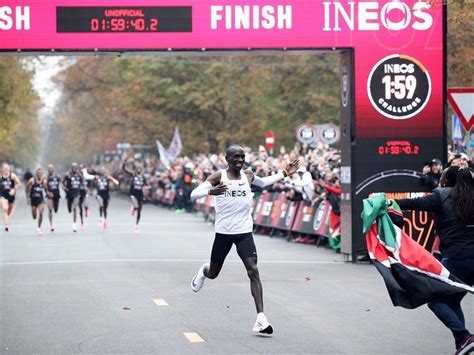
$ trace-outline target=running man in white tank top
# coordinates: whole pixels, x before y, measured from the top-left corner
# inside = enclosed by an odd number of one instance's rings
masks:
[[[255,176],[251,170],[243,171],[245,156],[244,149],[239,145],[232,145],[226,149],[226,158],[228,165],[227,170],[221,170],[213,174],[202,184],[195,189],[190,195],[193,200],[209,195],[215,196],[215,207],[216,215],[215,228],[216,234],[212,249],[210,262],[202,265],[190,284],[193,291],[198,292],[203,286],[205,278],[214,279],[219,275],[225,259],[234,243],[239,256],[245,265],[251,286],[251,293],[255,302],[257,313],[257,319],[252,331],[268,334],[273,334],[273,329],[263,312],[263,296],[262,287],[257,266],[257,253],[252,234],[253,222],[251,211],[253,194],[250,187],[251,184],[262,187],[269,186],[282,179],[293,174],[299,167],[299,160],[292,161],[283,172],[263,178]]]

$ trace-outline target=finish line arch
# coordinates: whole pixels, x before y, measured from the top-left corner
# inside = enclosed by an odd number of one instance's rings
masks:
[[[446,6],[440,1],[401,0],[359,1],[311,1],[307,0],[229,1],[142,0],[138,3],[128,0],[10,0],[0,6],[0,54],[11,55],[146,52],[211,52],[223,55],[229,51],[261,51],[268,52],[330,50],[341,54],[341,135],[342,163],[341,174],[342,198],[341,205],[342,233],[341,252],[355,260],[356,255],[365,250],[365,242],[361,232],[360,216],[362,201],[370,192],[421,192],[418,181],[403,174],[383,174],[388,171],[416,171],[433,158],[446,159]],[[373,176],[384,177],[372,182],[367,180]]]

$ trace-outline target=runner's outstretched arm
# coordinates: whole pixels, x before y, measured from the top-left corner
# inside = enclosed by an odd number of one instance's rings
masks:
[[[133,177],[135,174],[133,170],[132,170],[127,166],[128,162],[129,161],[125,161],[122,166],[122,170],[128,174]]]
[[[285,170],[274,175],[267,176],[262,178],[257,176],[252,173],[253,177],[252,181],[251,179],[251,184],[259,187],[262,188],[273,185],[275,183],[285,178],[286,177],[291,175],[298,169],[299,165],[299,160],[297,159],[291,162]]]

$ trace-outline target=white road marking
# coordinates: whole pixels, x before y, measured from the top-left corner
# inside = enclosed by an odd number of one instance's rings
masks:
[[[153,302],[158,306],[168,306],[169,304],[163,299],[153,299]]]
[[[197,333],[193,332],[186,332],[182,334],[187,338],[189,342],[194,343],[201,343],[206,341]]]
[[[89,263],[97,263],[120,262],[151,262],[190,263],[199,263],[209,261],[205,259],[93,259],[87,260],[67,260],[35,261],[13,262],[6,262],[0,263],[0,266],[8,266],[31,265],[66,264]],[[286,260],[259,260],[258,264],[306,264],[341,265],[345,263],[342,261],[308,261]],[[234,260],[226,260],[225,263],[243,263],[239,258]]]

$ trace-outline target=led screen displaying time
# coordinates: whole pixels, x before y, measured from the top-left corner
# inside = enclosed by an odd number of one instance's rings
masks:
[[[408,140],[388,140],[382,145],[378,145],[378,155],[417,155],[420,153],[420,149],[419,145],[413,144],[413,142]]]
[[[112,33],[135,32],[141,33],[148,32],[192,32],[192,7],[188,6],[175,6],[141,7],[133,6],[127,7],[120,6],[116,7],[56,7],[56,28],[58,33]]]

